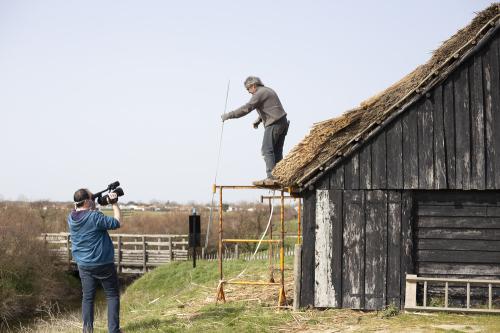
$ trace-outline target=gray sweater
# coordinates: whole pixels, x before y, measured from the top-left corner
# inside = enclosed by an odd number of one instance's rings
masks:
[[[263,121],[265,127],[266,127],[274,123],[286,115],[281,103],[275,91],[270,88],[261,85],[252,96],[249,102],[237,109],[228,113],[227,115],[227,119],[243,117],[255,109],[259,115],[259,120]]]

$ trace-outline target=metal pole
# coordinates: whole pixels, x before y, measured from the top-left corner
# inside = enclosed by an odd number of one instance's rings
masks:
[[[193,249],[193,268],[196,268],[196,246],[194,246]]]
[[[281,233],[280,254],[280,261],[281,281],[281,285],[283,289],[284,287],[284,242],[285,238],[284,215],[284,193],[282,189],[281,192],[281,206],[280,213]]]
[[[275,282],[274,277],[274,268],[273,261],[274,263],[273,252],[273,243],[269,243],[269,264],[270,276],[269,281],[271,282]],[[269,228],[269,239],[272,240],[273,238],[273,228],[272,215],[270,218],[271,220]],[[269,211],[272,212],[272,200],[273,199],[269,198]]]
[[[222,243],[223,235],[223,201],[222,203],[223,197],[223,189],[221,186],[219,189],[219,242],[218,252],[219,258],[219,269],[220,281],[224,280],[223,279],[222,254],[222,247],[223,241]]]
[[[280,283],[281,285],[280,289],[278,302],[278,306],[282,306],[286,305],[286,300],[284,274],[284,242],[285,238],[284,213],[284,192],[282,188],[281,193],[281,206],[280,213],[281,233],[280,256],[280,267],[281,279]]]

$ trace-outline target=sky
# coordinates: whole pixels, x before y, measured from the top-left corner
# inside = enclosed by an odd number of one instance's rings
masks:
[[[227,86],[229,82],[227,112],[244,104],[251,98],[242,85],[246,76],[255,75],[277,92],[291,122],[284,149],[285,155],[305,136],[314,123],[338,116],[386,88],[429,59],[433,51],[492,2],[480,0],[282,1],[218,1],[146,1],[0,0],[0,200],[46,200],[71,201],[74,190],[84,187],[96,192],[118,179],[125,190],[125,201],[147,201],[208,202],[217,169],[217,182],[224,185],[246,185],[265,176],[265,167],[260,151],[263,128],[253,129],[256,111],[245,117],[225,122],[222,130],[220,115],[224,112]],[[257,200],[254,192],[242,191],[228,194],[228,201]],[[222,142],[220,164],[217,168],[219,142]]]

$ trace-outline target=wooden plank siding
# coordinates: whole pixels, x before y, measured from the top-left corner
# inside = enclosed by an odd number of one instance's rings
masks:
[[[364,309],[381,309],[391,303],[399,307],[403,304],[404,277],[406,273],[413,273],[411,212],[412,204],[403,200],[411,201],[411,195],[397,191],[373,190],[340,190],[323,188],[308,192],[304,202],[305,210],[303,235],[304,247],[302,258],[301,306],[313,305],[317,307],[338,307]]]
[[[365,284],[364,288],[365,294],[365,308],[370,309],[382,309],[386,304],[387,282],[387,253],[388,229],[387,202],[387,193],[383,191],[365,191],[366,202],[365,213],[365,236],[366,240],[365,251]]]
[[[470,93],[471,139],[471,188],[473,189],[484,190],[486,186],[485,181],[485,137],[484,114],[484,107],[482,77],[483,73],[482,68],[482,57],[476,57],[469,68],[470,86]]]
[[[371,189],[372,187],[372,145],[368,144],[363,147],[359,153],[360,169],[360,189]]]
[[[301,260],[302,264],[301,275],[301,281],[300,304],[302,306],[314,306],[315,262],[315,231],[316,225],[315,223],[316,195],[315,191],[308,191],[303,198],[303,204],[302,229],[302,241],[305,246],[303,246]]]
[[[401,251],[402,245],[402,197],[400,192],[392,191],[387,192],[387,268],[386,285],[387,293],[386,304],[393,304],[399,308],[402,300],[401,295],[401,283],[402,279],[401,268],[401,260],[404,256]]]
[[[496,189],[500,188],[500,152],[496,151],[496,148],[500,147],[500,63],[499,38],[496,38],[491,45],[485,52],[482,58],[484,101],[485,118],[486,156],[486,187],[489,189]]]
[[[500,95],[499,36],[465,63],[444,81],[438,85],[379,133],[330,172],[332,189],[363,189],[412,189],[416,190],[453,189],[471,190],[500,189]]]
[[[387,131],[386,139],[387,145],[387,161],[391,161],[387,163],[387,187],[390,189],[399,189],[403,188],[403,158],[402,135],[402,126],[401,122],[395,122]]]
[[[414,246],[414,225],[413,221],[414,211],[414,204],[412,192],[407,191],[402,193],[401,208],[402,206],[401,217],[401,251],[400,270],[401,278],[400,282],[401,294],[401,306],[403,308],[406,283],[406,274],[411,274],[415,273],[414,266],[415,251]]]
[[[433,104],[429,98],[425,98],[418,106],[416,110],[417,112],[417,140],[418,162],[418,189],[434,189],[434,151],[433,147],[434,131]],[[426,147],[428,149],[422,149],[422,147]]]
[[[500,215],[500,191],[451,191],[434,192],[418,192],[415,199],[417,203],[416,240],[416,274],[438,277],[476,278],[477,276],[495,278],[500,278]],[[451,266],[456,265],[473,266],[482,265],[473,270],[444,271],[437,266],[441,264]]]
[[[335,219],[339,218],[338,214],[338,200],[331,200],[329,190],[317,190],[316,195],[316,213],[315,218],[316,222],[315,235],[315,264],[314,307],[332,307],[336,306],[336,291],[332,279],[333,275],[332,271],[333,249],[333,233],[332,226]]]
[[[434,91],[431,102],[433,113],[433,141],[434,179],[434,189],[447,189],[446,176],[446,152],[445,129],[445,125],[443,103],[443,86],[439,85]]]
[[[342,254],[342,222],[343,214],[342,191],[336,190],[318,190],[316,193],[316,218],[315,241],[315,274],[314,307],[340,307],[342,298],[341,288]]]
[[[424,94],[407,109],[325,174],[302,194],[304,202],[302,266],[300,306],[335,307],[362,309],[381,309],[391,303],[403,308],[404,302],[406,274],[467,277],[500,277],[500,202],[500,140],[500,34],[496,34],[490,42],[452,72],[448,77]]]
[[[342,267],[344,268],[342,274],[342,297],[343,301],[342,306],[349,308],[365,308],[365,248],[366,244],[365,231],[365,204],[364,191],[358,191],[344,190],[343,229],[343,256]]]

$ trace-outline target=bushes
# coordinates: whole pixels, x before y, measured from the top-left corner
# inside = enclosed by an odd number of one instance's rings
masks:
[[[23,320],[62,299],[66,302],[79,299],[80,292],[77,284],[71,281],[67,274],[55,265],[55,261],[42,241],[37,239],[43,229],[43,220],[36,209],[31,209],[27,207],[11,205],[4,205],[0,210],[0,260],[0,328],[10,322]]]

